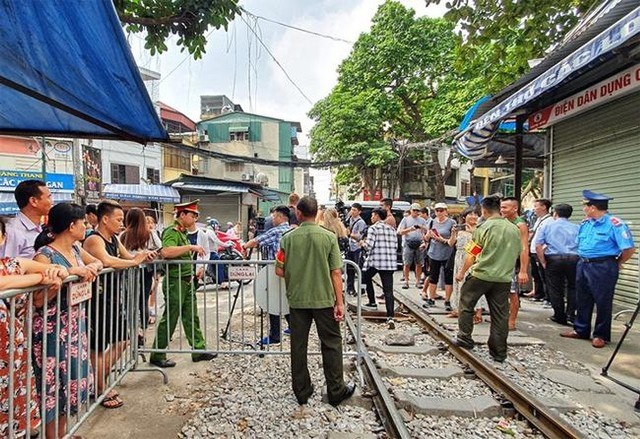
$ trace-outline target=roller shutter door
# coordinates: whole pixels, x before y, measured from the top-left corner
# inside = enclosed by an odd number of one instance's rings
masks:
[[[551,195],[553,203],[570,203],[574,208],[573,222],[578,222],[582,219],[581,204],[581,191],[586,188],[604,193],[614,198],[609,204],[610,212],[624,220],[631,228],[637,249],[640,242],[640,198],[638,194],[640,179],[640,93],[635,93],[603,106],[559,123],[551,131],[552,140]],[[638,253],[621,269],[614,302],[625,307],[637,304],[639,289]]]

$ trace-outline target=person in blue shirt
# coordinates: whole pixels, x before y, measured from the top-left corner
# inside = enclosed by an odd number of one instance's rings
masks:
[[[583,208],[586,218],[580,225],[577,239],[579,260],[577,265],[576,286],[577,312],[573,331],[562,333],[562,337],[589,339],[591,335],[591,321],[594,304],[596,307],[596,319],[591,346],[602,349],[611,337],[612,302],[620,268],[635,252],[633,238],[627,225],[622,220],[608,214],[608,203],[612,198],[585,189],[583,193]]]
[[[573,323],[575,319],[576,301],[576,268],[578,260],[577,241],[579,226],[568,221],[574,211],[570,204],[558,204],[554,206],[553,220],[545,222],[538,230],[535,239],[535,247],[537,259],[544,269],[546,290],[554,311],[551,321],[564,325],[568,322]]]

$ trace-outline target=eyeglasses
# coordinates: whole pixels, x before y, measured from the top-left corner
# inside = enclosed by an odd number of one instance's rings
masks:
[[[442,208],[438,208],[434,210],[437,212],[442,212],[446,210]]]
[[[413,212],[420,212],[420,209],[412,209]]]

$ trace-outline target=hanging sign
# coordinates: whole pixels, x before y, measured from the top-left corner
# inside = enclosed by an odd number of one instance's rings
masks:
[[[594,108],[637,89],[640,87],[640,65],[636,65],[617,74],[607,79],[572,96],[535,113],[529,117],[529,130],[537,129],[552,125],[564,119],[578,114],[589,109]]]

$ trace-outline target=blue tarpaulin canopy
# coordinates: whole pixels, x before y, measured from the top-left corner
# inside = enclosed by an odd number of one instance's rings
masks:
[[[0,123],[0,133],[39,135],[54,135],[96,138],[119,138],[144,143],[150,141],[162,141],[168,138],[146,90],[129,48],[112,2],[101,0],[71,1],[61,0],[35,1],[13,0],[0,0]]]

